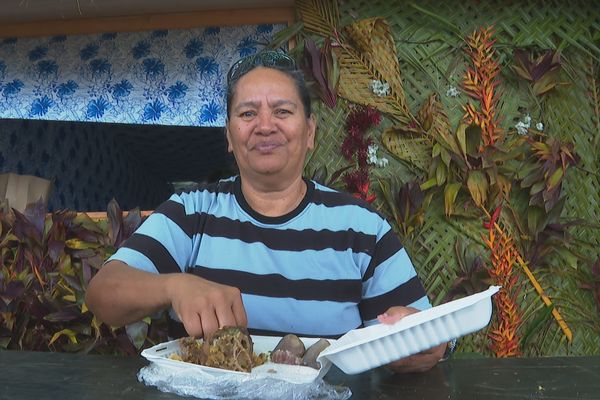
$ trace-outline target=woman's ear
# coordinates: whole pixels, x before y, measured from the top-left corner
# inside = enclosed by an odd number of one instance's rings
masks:
[[[225,137],[227,144],[227,149],[228,153],[232,153],[233,149],[232,148],[230,134],[229,124],[230,123],[226,122],[225,129]]]

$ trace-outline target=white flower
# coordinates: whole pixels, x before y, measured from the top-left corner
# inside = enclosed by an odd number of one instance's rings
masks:
[[[380,97],[386,96],[389,94],[390,88],[389,84],[385,82],[383,82],[379,80],[372,80],[370,86],[373,93]]]
[[[529,114],[525,114],[527,115],[523,118],[523,121],[519,121],[515,126],[516,129],[519,134],[524,135],[528,133],[528,128],[530,128],[531,124],[531,117]]]
[[[544,129],[544,124],[542,122],[538,122],[536,125],[536,129],[539,131],[543,131]]]
[[[382,168],[388,165],[388,159],[384,157],[382,158],[378,158],[377,155],[378,146],[374,144],[372,144],[368,147],[367,152],[367,157],[368,155],[367,162],[368,164],[378,166],[376,167]]]
[[[516,128],[518,133],[522,135],[526,135],[528,132],[528,128],[530,127],[526,124],[520,121],[515,125],[515,129]]]
[[[446,93],[446,96],[451,97],[458,97],[460,94],[459,90],[454,86],[452,85],[450,85]]]

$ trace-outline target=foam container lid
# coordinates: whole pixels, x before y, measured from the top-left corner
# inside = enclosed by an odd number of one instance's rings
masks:
[[[500,286],[490,286],[487,290],[406,316],[394,324],[380,324],[352,330],[341,337],[322,352],[317,359],[321,363],[329,361],[348,374],[356,374],[423,351],[443,343],[478,330],[486,326],[491,319],[492,307],[491,296],[499,291]]]

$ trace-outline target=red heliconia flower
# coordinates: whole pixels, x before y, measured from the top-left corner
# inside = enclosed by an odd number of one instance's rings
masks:
[[[367,165],[368,151],[367,150],[368,146],[364,147],[362,147],[358,149],[356,153],[357,157],[358,164],[360,168],[364,168],[368,166]]]
[[[351,161],[355,150],[353,141],[352,137],[348,136],[344,139],[344,140],[341,147],[341,151],[343,156],[349,161]]]
[[[490,219],[490,221],[486,222],[483,223],[483,227],[487,229],[492,230],[494,229],[494,225],[498,219],[502,208],[502,203],[500,203],[495,210],[492,215]]]
[[[369,194],[370,187],[370,183],[368,175],[368,169],[364,168],[360,168],[362,169],[355,170],[344,175],[344,182],[345,182],[347,191],[351,193],[356,197],[364,200],[371,203],[376,199],[376,194]]]
[[[367,116],[372,125],[377,126],[380,124],[381,120],[381,113],[374,108],[370,107],[367,107]]]
[[[348,131],[348,137],[350,137],[354,140],[356,141],[361,139],[362,138],[364,133],[358,125],[352,125],[347,127]]]
[[[346,122],[347,135],[342,143],[341,150],[343,156],[349,161],[353,161],[354,157],[359,169],[346,173],[343,177],[345,184],[346,190],[351,193],[356,197],[371,203],[376,199],[375,194],[369,194],[370,184],[369,178],[368,153],[369,146],[373,143],[373,139],[365,136],[366,132],[373,126],[379,125],[381,121],[381,114],[373,107],[354,106],[348,116]]]
[[[346,125],[347,129],[350,133],[354,135],[358,132],[361,136],[370,128],[379,124],[381,120],[381,114],[375,109],[371,107],[357,107],[352,110],[348,116]]]
[[[370,182],[367,182],[363,184],[358,188],[358,192],[352,194],[356,197],[366,201],[366,202],[371,203],[375,200],[376,200],[376,195],[372,193],[373,194],[368,195],[370,184]]]

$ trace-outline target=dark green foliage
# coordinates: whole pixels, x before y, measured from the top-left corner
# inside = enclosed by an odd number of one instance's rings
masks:
[[[139,210],[133,210],[125,216],[114,200],[109,203],[106,223],[93,221],[86,214],[73,211],[59,211],[47,214],[45,208],[39,203],[29,205],[23,213],[11,209],[0,212],[0,348],[42,351],[51,351],[137,354],[138,348],[129,339],[125,328],[112,328],[98,321],[87,308],[84,302],[85,291],[89,281],[103,263],[143,221]],[[160,337],[161,333],[157,323],[140,344],[139,338],[135,343],[141,346],[152,337]]]

